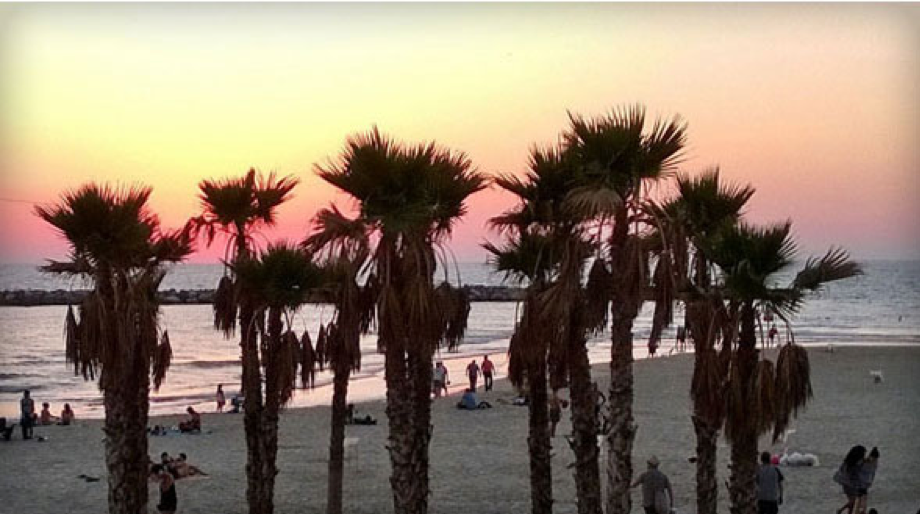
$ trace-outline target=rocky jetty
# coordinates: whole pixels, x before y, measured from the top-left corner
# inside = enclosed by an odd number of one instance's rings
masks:
[[[16,290],[0,292],[0,306],[21,306],[66,305],[80,303],[87,294],[85,290],[59,290],[50,291],[42,290]],[[500,286],[467,285],[463,287],[472,302],[497,302],[518,301],[523,298],[524,292],[523,288]],[[210,289],[182,290],[170,289],[158,292],[160,300],[163,305],[179,305],[208,304],[212,303],[215,291]],[[311,303],[326,303],[326,297],[321,291],[317,291],[311,298]]]

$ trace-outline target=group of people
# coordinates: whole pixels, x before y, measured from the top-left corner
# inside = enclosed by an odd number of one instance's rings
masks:
[[[35,408],[35,403],[30,394],[30,390],[24,390],[20,405],[21,413],[20,422],[23,439],[27,440],[33,438],[33,428],[37,425],[71,425],[75,419],[75,414],[69,403],[65,403],[60,416],[54,416],[50,410],[50,405],[47,401],[42,404],[42,409],[40,413],[36,413]]]
[[[477,388],[480,376],[483,378],[485,391],[491,391],[493,387],[493,382],[495,370],[495,364],[490,360],[488,355],[484,355],[481,366],[474,358],[466,367],[466,373],[469,383],[467,390],[474,393],[477,392]],[[432,393],[435,398],[448,395],[448,390],[447,386],[450,385],[449,374],[448,370],[444,365],[442,361],[437,361],[432,371]]]
[[[837,510],[837,514],[866,514],[868,499],[868,491],[874,480],[880,454],[876,446],[869,452],[863,445],[856,445],[850,449],[834,476],[834,481],[841,485],[847,501],[841,508]]]
[[[875,447],[869,452],[864,446],[858,445],[850,449],[833,478],[842,486],[848,502],[837,510],[837,514],[878,514],[875,509],[867,509],[867,493],[874,480],[880,452]],[[653,456],[647,460],[648,470],[638,476],[631,487],[642,486],[642,505],[646,514],[667,514],[672,512],[674,495],[668,477],[658,469],[661,462]],[[755,477],[758,514],[777,514],[783,502],[784,488],[784,477],[777,465],[777,459],[773,458],[768,451],[760,454],[760,462]]]
[[[149,458],[150,479],[159,482],[160,500],[157,506],[158,511],[165,514],[171,514],[177,511],[178,498],[176,493],[175,480],[196,475],[208,476],[201,469],[188,463],[186,454],[181,452],[177,458],[173,458],[166,452],[162,452],[160,462],[156,465]]]

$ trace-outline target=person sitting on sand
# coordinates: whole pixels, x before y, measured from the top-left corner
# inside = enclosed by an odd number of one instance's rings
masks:
[[[466,389],[459,403],[457,404],[457,408],[463,410],[469,410],[486,409],[492,407],[490,403],[485,401],[479,402],[474,391],[470,389]]]
[[[174,461],[172,465],[176,478],[183,478],[196,475],[207,476],[207,474],[197,467],[192,465],[187,462],[187,455],[184,453],[180,453],[178,458]]]
[[[345,425],[377,425],[377,420],[368,415],[362,417],[356,416],[355,412],[355,408],[354,404],[348,404],[346,410],[346,416]]]
[[[160,497],[160,501],[157,507],[158,511],[165,514],[172,514],[176,512],[177,508],[177,498],[174,478],[166,468],[161,465],[154,465],[152,471],[158,479],[159,483]]]
[[[180,432],[186,433],[201,430],[201,417],[199,413],[197,413],[193,407],[189,406],[186,410],[190,417],[188,420],[180,422],[179,427]]]
[[[668,477],[658,469],[660,463],[656,456],[652,456],[647,462],[648,466],[648,470],[640,475],[630,487],[636,487],[641,484],[642,486],[642,503],[646,514],[668,514],[673,508],[673,492]]]
[[[69,403],[65,403],[62,411],[61,412],[59,425],[63,425],[65,426],[70,425],[74,422],[75,418],[75,414],[71,407]]]
[[[171,458],[167,452],[161,452],[161,461],[159,465],[171,474],[174,478],[178,477],[174,464],[175,464],[175,459]]]
[[[241,408],[243,407],[244,399],[242,396],[236,395],[232,397],[231,402],[232,409],[228,412],[236,414],[241,412]]]
[[[57,418],[52,415],[50,411],[50,404],[47,402],[42,402],[42,409],[39,415],[39,425],[51,425],[57,422]]]

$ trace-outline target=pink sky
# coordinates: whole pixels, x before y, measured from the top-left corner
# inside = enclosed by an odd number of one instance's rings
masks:
[[[241,174],[251,166],[299,176],[303,182],[269,237],[303,238],[316,208],[344,200],[312,175],[312,165],[337,154],[346,136],[376,124],[387,133],[410,142],[432,139],[465,152],[486,173],[523,171],[529,145],[552,142],[565,126],[567,109],[591,116],[623,103],[643,102],[652,114],[681,114],[689,123],[690,142],[684,170],[693,172],[718,163],[729,180],[754,183],[758,191],[749,208],[749,220],[760,222],[792,218],[803,252],[817,254],[833,244],[843,245],[860,258],[920,258],[920,150],[920,55],[920,9],[916,5],[454,4],[112,5],[5,5],[0,11],[0,207],[0,262],[31,262],[65,256],[66,244],[31,213],[29,202],[53,202],[61,191],[91,180],[153,185],[153,208],[170,227],[197,213],[196,185],[201,179]],[[461,260],[483,260],[484,221],[509,206],[509,198],[491,190],[472,198],[468,217],[458,226],[451,246]],[[195,255],[195,261],[214,261],[216,249]]]

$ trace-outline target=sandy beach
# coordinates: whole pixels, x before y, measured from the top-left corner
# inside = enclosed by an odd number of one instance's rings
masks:
[[[831,512],[843,503],[843,496],[830,476],[852,444],[877,445],[882,455],[875,484],[870,491],[870,504],[882,514],[916,512],[920,503],[920,347],[845,347],[839,346],[830,354],[822,347],[810,348],[815,399],[793,425],[796,431],[789,439],[789,450],[813,453],[821,459],[819,468],[783,468],[787,486],[783,513]],[[507,382],[497,381],[495,390],[480,396],[494,405],[492,409],[473,412],[455,410],[456,396],[433,402],[434,435],[431,447],[431,513],[515,513],[529,510],[529,490],[526,442],[527,409],[502,403],[513,396]],[[12,441],[0,443],[0,458],[6,465],[0,480],[3,500],[0,512],[65,512],[95,514],[106,510],[106,488],[100,420],[83,420],[70,427],[37,427],[34,434],[48,438],[43,442],[20,440],[18,430]],[[649,455],[656,454],[674,486],[679,513],[694,513],[694,465],[688,462],[695,449],[689,414],[688,390],[692,368],[692,354],[636,362],[636,419],[639,427],[634,456],[639,471]],[[150,454],[183,452],[211,476],[178,481],[179,513],[245,513],[245,449],[241,415],[204,414],[204,434],[151,437]],[[275,500],[278,513],[324,512],[325,502],[329,423],[329,407],[286,410],[282,418]],[[358,405],[359,414],[368,413],[382,422],[375,426],[349,426],[346,437],[357,438],[357,444],[346,452],[345,503],[346,512],[371,513],[392,511],[384,404],[378,401]],[[575,512],[572,454],[563,437],[571,428],[565,417],[554,440],[554,494],[557,513]],[[726,480],[728,451],[723,442],[720,449],[719,480]],[[176,425],[178,416],[151,419],[151,424]],[[874,384],[868,371],[882,369],[885,382]],[[593,374],[605,385],[606,365],[599,365]],[[760,448],[782,452],[782,444],[772,445],[765,438]],[[720,488],[721,511],[727,512],[727,491]],[[100,482],[84,482],[79,474],[102,477]],[[151,511],[158,494],[151,485]]]

